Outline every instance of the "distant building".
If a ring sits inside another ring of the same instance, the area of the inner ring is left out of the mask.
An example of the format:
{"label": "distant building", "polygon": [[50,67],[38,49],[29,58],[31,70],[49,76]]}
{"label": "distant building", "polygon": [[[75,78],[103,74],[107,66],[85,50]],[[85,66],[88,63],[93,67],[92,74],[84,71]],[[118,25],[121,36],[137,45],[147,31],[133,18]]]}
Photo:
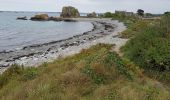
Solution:
{"label": "distant building", "polygon": [[115,11],[115,14],[120,16],[125,15],[125,12],[127,11]]}
{"label": "distant building", "polygon": [[125,15],[128,16],[133,16],[135,14],[132,12],[125,12]]}
{"label": "distant building", "polygon": [[132,12],[120,11],[115,11],[116,16],[117,15],[124,16],[133,16],[135,14]]}

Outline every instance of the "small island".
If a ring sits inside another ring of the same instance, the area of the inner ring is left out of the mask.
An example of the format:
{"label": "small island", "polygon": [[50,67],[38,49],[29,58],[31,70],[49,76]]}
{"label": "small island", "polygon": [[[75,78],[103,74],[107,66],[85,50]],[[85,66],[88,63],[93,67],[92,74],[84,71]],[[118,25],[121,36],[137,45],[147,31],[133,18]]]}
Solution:
{"label": "small island", "polygon": [[30,20],[35,21],[62,21],[71,22],[75,22],[77,21],[70,18],[76,18],[80,17],[80,15],[78,9],[77,9],[73,7],[69,6],[67,7],[63,7],[62,10],[60,17],[52,17],[54,16],[49,17],[47,14],[43,14],[35,15],[35,16],[30,18]]}

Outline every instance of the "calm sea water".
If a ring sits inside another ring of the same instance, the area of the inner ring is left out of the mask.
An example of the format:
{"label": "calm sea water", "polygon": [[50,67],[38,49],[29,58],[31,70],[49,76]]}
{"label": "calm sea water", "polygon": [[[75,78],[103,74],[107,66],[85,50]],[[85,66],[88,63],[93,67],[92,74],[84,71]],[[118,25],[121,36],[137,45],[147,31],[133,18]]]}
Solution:
{"label": "calm sea water", "polygon": [[[56,22],[50,21],[42,22],[26,20],[27,21],[20,20],[16,20],[17,17],[27,16],[29,18],[38,13],[28,12],[0,12],[0,51],[5,50],[9,50],[21,48],[24,46],[41,43],[45,43],[47,42],[54,41],[67,38],[78,34],[82,34],[84,32],[91,30],[93,26],[90,22]],[[51,16],[59,16],[59,13],[48,13],[50,17]]]}

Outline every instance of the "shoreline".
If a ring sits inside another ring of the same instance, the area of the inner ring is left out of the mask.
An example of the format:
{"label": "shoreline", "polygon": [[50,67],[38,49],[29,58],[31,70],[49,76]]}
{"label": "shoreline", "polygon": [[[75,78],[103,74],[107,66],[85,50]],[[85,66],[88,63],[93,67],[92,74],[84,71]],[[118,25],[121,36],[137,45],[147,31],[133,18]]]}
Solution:
{"label": "shoreline", "polygon": [[94,26],[92,30],[79,35],[74,36],[66,39],[55,41],[50,42],[42,44],[38,44],[24,47],[20,50],[12,51],[8,52],[0,53],[0,73],[4,72],[9,66],[13,64],[17,64],[27,66],[38,66],[45,62],[51,62],[58,58],[60,56],[64,57],[78,53],[83,49],[86,49],[93,45],[100,43],[103,43],[116,44],[115,50],[118,50],[119,48],[120,47],[126,43],[127,39],[122,39],[118,37],[118,33],[124,31],[126,28],[122,22],[120,22],[113,20],[108,19],[88,18],[74,18],[74,20],[81,21],[90,21],[93,25]]}

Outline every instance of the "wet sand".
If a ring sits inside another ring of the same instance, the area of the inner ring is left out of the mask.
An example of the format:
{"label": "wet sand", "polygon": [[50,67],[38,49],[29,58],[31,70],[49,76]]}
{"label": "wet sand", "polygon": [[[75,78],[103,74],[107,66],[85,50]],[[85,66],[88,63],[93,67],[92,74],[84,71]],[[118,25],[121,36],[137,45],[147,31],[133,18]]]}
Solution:
{"label": "wet sand", "polygon": [[80,35],[78,35],[62,40],[54,41],[47,43],[41,44],[37,44],[24,47],[22,49],[18,50],[10,51],[6,51],[0,52],[0,71],[1,73],[5,71],[9,66],[13,64],[17,64],[27,66],[37,66],[45,62],[51,62],[58,58],[60,56],[64,57],[70,55],[72,55],[78,53],[83,49],[89,48],[91,46],[100,43],[116,44],[115,49],[115,51],[118,51],[120,47],[126,43],[127,39],[122,39],[118,37],[119,32],[121,32],[125,30],[126,28],[123,23],[113,20],[109,19],[89,18],[91,19],[85,18],[74,18],[74,20],[81,21],[88,21],[92,23],[93,25],[93,29]]}

